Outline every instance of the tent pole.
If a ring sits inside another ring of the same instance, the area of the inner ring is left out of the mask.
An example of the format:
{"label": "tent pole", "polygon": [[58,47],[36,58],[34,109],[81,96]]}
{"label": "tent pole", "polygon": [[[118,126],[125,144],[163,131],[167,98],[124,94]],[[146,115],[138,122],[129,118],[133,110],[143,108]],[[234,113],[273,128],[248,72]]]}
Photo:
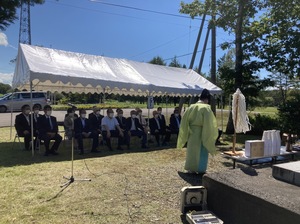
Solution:
{"label": "tent pole", "polygon": [[150,112],[150,107],[151,107],[149,99],[150,97],[150,91],[147,98],[147,104],[148,112],[147,127],[147,143],[149,147],[149,141],[148,141],[150,126],[149,127]]}
{"label": "tent pole", "polygon": [[11,118],[10,133],[10,141],[12,138],[12,121],[13,113],[12,115],[13,111],[13,98],[15,93],[12,93],[11,104],[11,110],[10,108],[11,114]]}
{"label": "tent pole", "polygon": [[221,123],[222,131],[224,131],[223,128],[223,94],[221,94]]}
{"label": "tent pole", "polygon": [[168,95],[166,95],[166,118],[168,115]]}
{"label": "tent pole", "polygon": [[34,156],[35,145],[34,144],[34,137],[33,122],[33,104],[32,89],[32,81],[30,81],[30,93],[31,105],[30,109],[31,113],[30,115],[31,121],[30,120],[31,124],[30,123],[31,127],[31,144],[32,152],[32,156]]}

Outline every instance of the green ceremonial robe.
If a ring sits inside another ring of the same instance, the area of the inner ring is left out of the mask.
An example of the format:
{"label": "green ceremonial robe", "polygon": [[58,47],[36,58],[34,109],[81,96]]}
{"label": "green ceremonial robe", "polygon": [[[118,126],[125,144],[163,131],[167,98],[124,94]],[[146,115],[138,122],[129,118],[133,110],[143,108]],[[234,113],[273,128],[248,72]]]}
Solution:
{"label": "green ceremonial robe", "polygon": [[[218,132],[217,123],[215,116],[212,111],[210,105],[199,102],[192,105],[187,109],[182,118],[177,142],[177,148],[183,148],[183,147],[187,141],[187,148],[186,157],[185,170],[196,172],[205,172],[206,170],[208,155],[208,153],[214,155],[216,152],[215,142],[218,136]],[[201,167],[201,161],[206,160],[206,165],[204,164],[205,168]]]}

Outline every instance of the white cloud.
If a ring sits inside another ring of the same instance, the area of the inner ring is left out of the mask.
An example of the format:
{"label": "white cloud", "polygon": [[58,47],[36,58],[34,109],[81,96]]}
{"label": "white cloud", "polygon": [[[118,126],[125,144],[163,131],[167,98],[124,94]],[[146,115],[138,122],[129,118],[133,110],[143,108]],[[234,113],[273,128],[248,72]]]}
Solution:
{"label": "white cloud", "polygon": [[12,85],[13,73],[1,73],[0,71],[0,83],[2,83]]}
{"label": "white cloud", "polygon": [[7,37],[5,34],[0,32],[0,46],[8,46],[8,42]]}

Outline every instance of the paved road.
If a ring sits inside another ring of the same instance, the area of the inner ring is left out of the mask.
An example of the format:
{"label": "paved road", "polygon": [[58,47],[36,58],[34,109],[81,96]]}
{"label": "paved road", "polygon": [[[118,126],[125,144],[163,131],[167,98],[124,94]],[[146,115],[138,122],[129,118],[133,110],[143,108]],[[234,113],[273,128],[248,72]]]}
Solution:
{"label": "paved road", "polygon": [[[11,117],[11,114],[11,113],[0,113],[0,127],[10,127],[12,123],[14,126],[15,116],[19,114],[21,112],[15,112],[14,114],[13,112]],[[55,116],[59,122],[63,122],[66,112],[64,111],[53,111],[53,116]],[[164,115],[171,114],[173,111],[173,109],[167,108],[169,109],[163,108],[162,111]],[[124,113],[124,116],[127,117],[130,115],[130,111],[133,109],[123,109]],[[144,116],[148,116],[148,110],[146,109],[141,109],[143,110],[143,114]],[[104,112],[106,116],[106,111],[102,110],[101,113],[103,116]],[[150,117],[152,117],[152,111],[154,110],[150,110]],[[87,110],[87,113],[91,113],[92,112],[91,110]],[[43,112],[39,112],[42,114],[43,114]],[[78,110],[77,113],[78,115]]]}

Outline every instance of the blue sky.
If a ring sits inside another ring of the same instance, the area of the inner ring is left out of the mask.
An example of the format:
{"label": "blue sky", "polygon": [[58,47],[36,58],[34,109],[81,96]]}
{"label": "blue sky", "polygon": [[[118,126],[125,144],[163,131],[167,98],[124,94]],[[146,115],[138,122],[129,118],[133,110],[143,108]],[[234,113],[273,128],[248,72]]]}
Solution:
{"label": "blue sky", "polygon": [[[42,5],[37,5],[31,8],[31,33],[32,45],[36,45],[69,51],[119,58],[124,58],[137,61],[146,62],[150,61],[153,57],[158,56],[163,57],[168,65],[172,58],[176,55],[181,64],[185,64],[189,66],[193,50],[201,21],[196,19],[185,18],[179,12],[181,0],[85,0],[46,0],[46,3]],[[19,31],[19,19],[6,30],[0,33],[0,82],[11,84],[13,74],[15,65],[10,63],[10,60],[15,58],[17,54]],[[178,16],[165,15],[115,6],[100,4],[99,1],[125,6],[133,7],[141,9],[178,15]],[[217,45],[233,38],[219,29],[217,31]],[[202,72],[209,73],[210,68],[210,50],[207,50]],[[198,50],[202,50],[203,41],[207,28],[207,22],[205,27]],[[225,53],[219,48],[217,48],[217,58],[221,57]],[[199,52],[195,62],[195,66],[199,64],[200,56]],[[210,48],[210,39],[208,43],[208,48]],[[184,2],[191,2],[191,0]]]}

